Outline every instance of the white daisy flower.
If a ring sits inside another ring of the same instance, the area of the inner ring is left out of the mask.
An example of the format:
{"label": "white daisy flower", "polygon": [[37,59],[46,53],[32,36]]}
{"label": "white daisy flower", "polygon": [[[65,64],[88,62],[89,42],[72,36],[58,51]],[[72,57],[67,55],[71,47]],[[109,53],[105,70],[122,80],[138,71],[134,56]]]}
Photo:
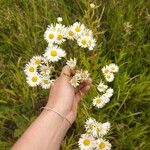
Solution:
{"label": "white daisy flower", "polygon": [[104,75],[110,73],[111,71],[110,72],[110,67],[106,65],[106,66],[102,68],[102,72]]}
{"label": "white daisy flower", "polygon": [[103,131],[103,135],[106,135],[110,129],[111,127],[110,123],[108,122],[106,122],[102,124]]}
{"label": "white daisy flower", "polygon": [[73,40],[75,38],[75,34],[76,34],[73,28],[73,26],[70,26],[66,28],[65,31],[65,37],[68,39]]}
{"label": "white daisy flower", "polygon": [[108,73],[104,75],[106,80],[109,82],[112,82],[114,79],[114,74],[109,72],[110,73]]}
{"label": "white daisy flower", "polygon": [[73,60],[71,57],[69,61],[68,59],[66,63],[71,69],[74,69],[76,65],[77,62],[75,57]]}
{"label": "white daisy flower", "polygon": [[79,86],[80,81],[79,81],[78,77],[75,76],[74,75],[70,81],[71,85],[76,88],[78,86]]}
{"label": "white daisy flower", "polygon": [[59,32],[63,32],[65,29],[65,25],[60,24],[56,23],[55,28],[56,31]]}
{"label": "white daisy flower", "polygon": [[60,44],[61,44],[65,41],[64,37],[64,33],[59,31],[58,33],[57,31],[57,38],[55,42],[55,43]]}
{"label": "white daisy flower", "polygon": [[96,120],[94,118],[90,118],[86,120],[85,125],[86,131],[89,133],[91,133],[96,123]]}
{"label": "white daisy flower", "polygon": [[113,64],[109,64],[110,71],[115,73],[119,71],[119,67],[115,64],[111,63]]}
{"label": "white daisy flower", "polygon": [[55,46],[48,46],[44,55],[44,56],[47,60],[51,62],[55,62],[61,59],[61,58],[66,56],[66,55],[65,51],[60,48],[61,47]]}
{"label": "white daisy flower", "polygon": [[44,38],[48,43],[52,44],[56,41],[57,37],[57,33],[53,24],[49,25],[51,26],[48,26],[44,34]]}
{"label": "white daisy flower", "polygon": [[41,85],[43,89],[49,89],[53,83],[54,81],[55,80],[50,80],[48,76],[47,78],[43,78],[41,82]]}
{"label": "white daisy flower", "polygon": [[98,137],[102,137],[107,134],[110,129],[110,123],[108,122],[104,123],[98,122],[95,124],[95,126],[92,131],[91,134],[92,132],[93,137],[98,138]]}
{"label": "white daisy flower", "polygon": [[79,46],[81,46],[83,48],[87,48],[88,46],[88,39],[89,41],[88,36],[80,36],[82,37],[78,38],[77,42]]}
{"label": "white daisy flower", "polygon": [[109,98],[111,98],[113,96],[114,90],[111,88],[109,88],[107,89],[105,94],[102,94]]}
{"label": "white daisy flower", "polygon": [[110,142],[105,140],[101,138],[99,139],[98,139],[96,143],[98,143],[96,145],[96,149],[94,150],[110,150],[111,148],[111,144],[109,143]]}
{"label": "white daisy flower", "polygon": [[95,4],[93,3],[91,3],[90,6],[90,8],[95,8]]}
{"label": "white daisy flower", "polygon": [[101,81],[97,87],[98,91],[101,92],[105,92],[107,90],[108,86],[106,85]]}
{"label": "white daisy flower", "polygon": [[80,71],[77,71],[74,76],[80,81],[82,79]]}
{"label": "white daisy flower", "polygon": [[85,125],[89,126],[90,125],[95,123],[97,121],[93,118],[88,118],[85,123]]}
{"label": "white daisy flower", "polygon": [[89,38],[93,38],[93,32],[89,29],[85,28],[83,33],[81,34],[84,36],[88,36]]}
{"label": "white daisy flower", "polygon": [[57,20],[57,22],[61,23],[63,21],[62,17],[58,17]]}
{"label": "white daisy flower", "polygon": [[24,71],[26,74],[26,75],[30,76],[28,75],[35,74],[37,70],[37,65],[36,65],[32,63],[27,63],[29,64],[26,64]]}
{"label": "white daisy flower", "polygon": [[40,68],[40,74],[44,77],[45,76],[49,76],[54,68],[53,66],[45,65],[41,65]]}
{"label": "white daisy flower", "polygon": [[31,75],[27,77],[27,83],[32,87],[34,87],[40,84],[41,83],[41,79],[39,75],[36,73],[35,74],[31,74]]}
{"label": "white daisy flower", "polygon": [[82,71],[81,69],[80,74],[81,78],[81,82],[82,82],[87,79],[88,79],[90,75],[88,71],[86,70]]}
{"label": "white daisy flower", "polygon": [[93,105],[97,107],[98,108],[102,108],[105,104],[109,102],[111,100],[109,98],[103,95],[102,96],[98,96],[93,99]]}
{"label": "white daisy flower", "polygon": [[102,96],[101,94],[101,98],[105,100],[105,103],[108,103],[110,100],[110,98],[108,94],[107,93],[107,96],[105,92]]}
{"label": "white daisy flower", "polygon": [[89,50],[93,50],[96,45],[96,40],[93,38],[89,38],[88,41],[88,46]]}
{"label": "white daisy flower", "polygon": [[64,37],[65,39],[65,26],[61,24],[56,24],[55,30],[57,31],[57,37],[55,43],[60,44],[61,44],[65,41]]}
{"label": "white daisy flower", "polygon": [[40,65],[42,61],[43,57],[41,56],[35,56],[29,61],[32,63],[36,65]]}
{"label": "white daisy flower", "polygon": [[82,150],[93,150],[95,146],[95,139],[91,136],[87,134],[82,134],[81,137],[78,142],[79,148]]}
{"label": "white daisy flower", "polygon": [[76,35],[76,38],[83,33],[85,28],[84,24],[82,24],[79,22],[75,22],[73,25],[73,29]]}

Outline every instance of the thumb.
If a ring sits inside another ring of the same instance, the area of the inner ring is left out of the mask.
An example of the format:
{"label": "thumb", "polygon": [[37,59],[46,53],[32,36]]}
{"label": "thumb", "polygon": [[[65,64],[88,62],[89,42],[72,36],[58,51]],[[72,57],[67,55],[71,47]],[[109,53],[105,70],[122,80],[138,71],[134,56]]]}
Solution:
{"label": "thumb", "polygon": [[64,78],[68,80],[70,80],[71,72],[71,71],[70,67],[66,65],[66,67],[65,65],[62,69],[61,75],[59,75],[63,77],[61,78]]}

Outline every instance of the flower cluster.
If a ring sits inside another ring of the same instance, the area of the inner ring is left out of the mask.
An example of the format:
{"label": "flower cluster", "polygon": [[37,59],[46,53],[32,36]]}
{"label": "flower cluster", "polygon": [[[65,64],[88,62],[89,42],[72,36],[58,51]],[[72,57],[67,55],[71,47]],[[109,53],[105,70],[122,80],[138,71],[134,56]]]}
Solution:
{"label": "flower cluster", "polygon": [[[50,50],[51,48],[51,46],[57,45],[57,46],[61,44],[67,40],[67,39],[72,40],[76,40],[78,45],[82,47],[83,48],[87,48],[92,51],[96,44],[96,40],[93,38],[93,34],[91,30],[87,29],[84,24],[79,23],[81,22],[76,22],[72,25],[67,27],[66,26],[59,23],[49,25],[46,30],[44,34],[44,39],[48,42]],[[61,49],[58,47],[57,47],[57,48]],[[60,21],[60,18],[59,19]]]}
{"label": "flower cluster", "polygon": [[72,77],[70,81],[70,84],[75,88],[79,86],[80,84],[80,83],[84,82],[88,77],[89,79],[89,74],[87,70],[75,70],[76,65],[77,61],[76,58],[72,59],[71,57],[69,60],[68,59],[66,63],[73,71],[74,69],[75,73]]}
{"label": "flower cluster", "polygon": [[76,72],[70,81],[71,85],[75,87],[75,88],[81,84],[79,83],[81,83],[86,80],[89,76],[89,72],[86,70],[77,70]]}
{"label": "flower cluster", "polygon": [[114,73],[118,72],[119,71],[119,67],[115,64],[112,63],[112,64],[107,65],[102,68],[102,72],[105,78],[108,82],[112,82],[114,79]]}
{"label": "flower cluster", "polygon": [[[98,108],[102,108],[105,104],[109,102],[111,97],[112,97],[114,90],[111,88],[109,88],[105,91],[106,92],[101,95],[96,96],[93,100],[93,105],[97,107]],[[98,89],[99,87],[100,86],[105,84],[101,83],[98,85]]]}
{"label": "flower cluster", "polygon": [[[83,48],[86,48],[92,51],[96,44],[96,40],[93,38],[93,34],[91,30],[87,29],[84,24],[79,23],[81,22],[76,22],[72,25],[67,27],[65,25],[61,24],[63,18],[59,17],[57,19],[58,23],[52,24],[49,25],[46,30],[44,34],[44,38],[48,43],[48,45],[43,55],[44,56],[35,56],[30,60],[28,64],[26,64],[25,70],[24,70],[27,76],[27,83],[32,87],[34,87],[41,84],[42,88],[47,89],[51,86],[54,80],[52,79],[51,78],[52,70],[54,70],[52,66],[52,63],[54,63],[60,60],[65,57],[66,57],[66,52],[59,46],[63,43],[68,39],[71,40],[76,40],[78,45]],[[82,81],[88,77],[88,71],[84,71],[80,70],[82,71],[78,71],[70,82],[74,87],[78,86]],[[72,69],[76,66],[76,58],[68,60],[66,64],[70,66],[71,70]]]}
{"label": "flower cluster", "polygon": [[47,61],[46,61],[44,57],[40,56],[35,56],[27,63],[29,64],[26,64],[24,71],[26,73],[27,77],[27,83],[32,87],[36,87],[34,86],[41,85],[42,87],[42,88],[46,89],[50,88],[50,87],[52,84],[54,80],[52,79],[50,80],[53,68],[53,66]]}
{"label": "flower cluster", "polygon": [[94,119],[93,118],[89,118],[86,122],[85,125],[86,133],[81,135],[81,136],[78,142],[79,148],[82,150],[110,150],[111,148],[111,143],[110,145],[109,141],[105,140],[104,137],[108,132],[110,129],[110,123],[108,122],[103,123],[99,122],[98,122]]}
{"label": "flower cluster", "polygon": [[[97,107],[98,108],[100,108],[104,107],[105,104],[109,102],[111,97],[113,96],[114,90],[107,85],[102,81],[101,80],[97,87],[97,89],[100,93],[100,95],[96,96],[93,100],[93,105]],[[119,67],[115,64],[109,64],[102,68],[102,71],[106,80],[107,81],[109,82],[114,80],[114,73],[115,73],[119,71]]]}

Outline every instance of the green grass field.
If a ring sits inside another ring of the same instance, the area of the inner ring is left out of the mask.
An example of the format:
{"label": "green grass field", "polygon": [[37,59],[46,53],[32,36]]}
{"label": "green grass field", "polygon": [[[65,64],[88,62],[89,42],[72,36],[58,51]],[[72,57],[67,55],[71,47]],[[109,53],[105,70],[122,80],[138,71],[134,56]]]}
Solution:
{"label": "green grass field", "polygon": [[[71,42],[66,43],[63,47],[67,52],[67,57],[76,57],[79,63],[78,66],[89,70],[94,84],[100,79],[101,67],[112,62],[119,64],[120,70],[117,74],[114,82],[110,86],[116,91],[110,102],[103,108],[98,110],[92,106],[92,98],[98,93],[92,88],[81,103],[79,108],[77,120],[69,131],[62,144],[62,150],[79,150],[77,143],[80,135],[84,133],[84,121],[90,116],[101,122],[110,121],[112,126],[111,130],[107,136],[113,146],[112,149],[119,150],[150,150],[150,130],[149,126],[150,120],[150,107],[149,103],[150,99],[150,10],[150,6],[148,0],[98,0],[93,2],[99,7],[94,10],[89,7],[90,1],[86,0],[0,0],[0,55],[0,74],[1,81],[0,96],[0,150],[5,150],[9,149],[17,139],[25,130],[40,112],[39,108],[46,104],[49,91],[39,88],[32,88],[28,86],[23,69],[28,60],[35,55],[44,53],[47,44],[43,37],[44,32],[48,24],[55,22],[57,17],[62,16],[64,25],[70,25],[77,20],[83,23],[94,32],[95,37],[97,41],[97,45],[94,52],[86,52],[75,44]],[[55,64],[59,71],[64,66],[64,62]]]}

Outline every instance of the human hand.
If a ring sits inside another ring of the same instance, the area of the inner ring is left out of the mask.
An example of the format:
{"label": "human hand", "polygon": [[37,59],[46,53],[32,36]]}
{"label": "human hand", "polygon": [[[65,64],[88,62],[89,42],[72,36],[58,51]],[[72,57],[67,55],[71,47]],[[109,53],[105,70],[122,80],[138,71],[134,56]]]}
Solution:
{"label": "human hand", "polygon": [[64,66],[66,67],[63,67],[61,74],[55,81],[50,90],[50,92],[48,102],[46,106],[54,109],[63,115],[72,123],[73,123],[76,117],[77,110],[78,104],[81,98],[90,88],[91,84],[91,80],[90,78],[86,80],[82,83],[81,83],[79,87],[79,91],[75,92],[75,91],[74,87],[70,84],[70,81],[71,77],[68,77],[71,75],[72,71],[69,66]]}

